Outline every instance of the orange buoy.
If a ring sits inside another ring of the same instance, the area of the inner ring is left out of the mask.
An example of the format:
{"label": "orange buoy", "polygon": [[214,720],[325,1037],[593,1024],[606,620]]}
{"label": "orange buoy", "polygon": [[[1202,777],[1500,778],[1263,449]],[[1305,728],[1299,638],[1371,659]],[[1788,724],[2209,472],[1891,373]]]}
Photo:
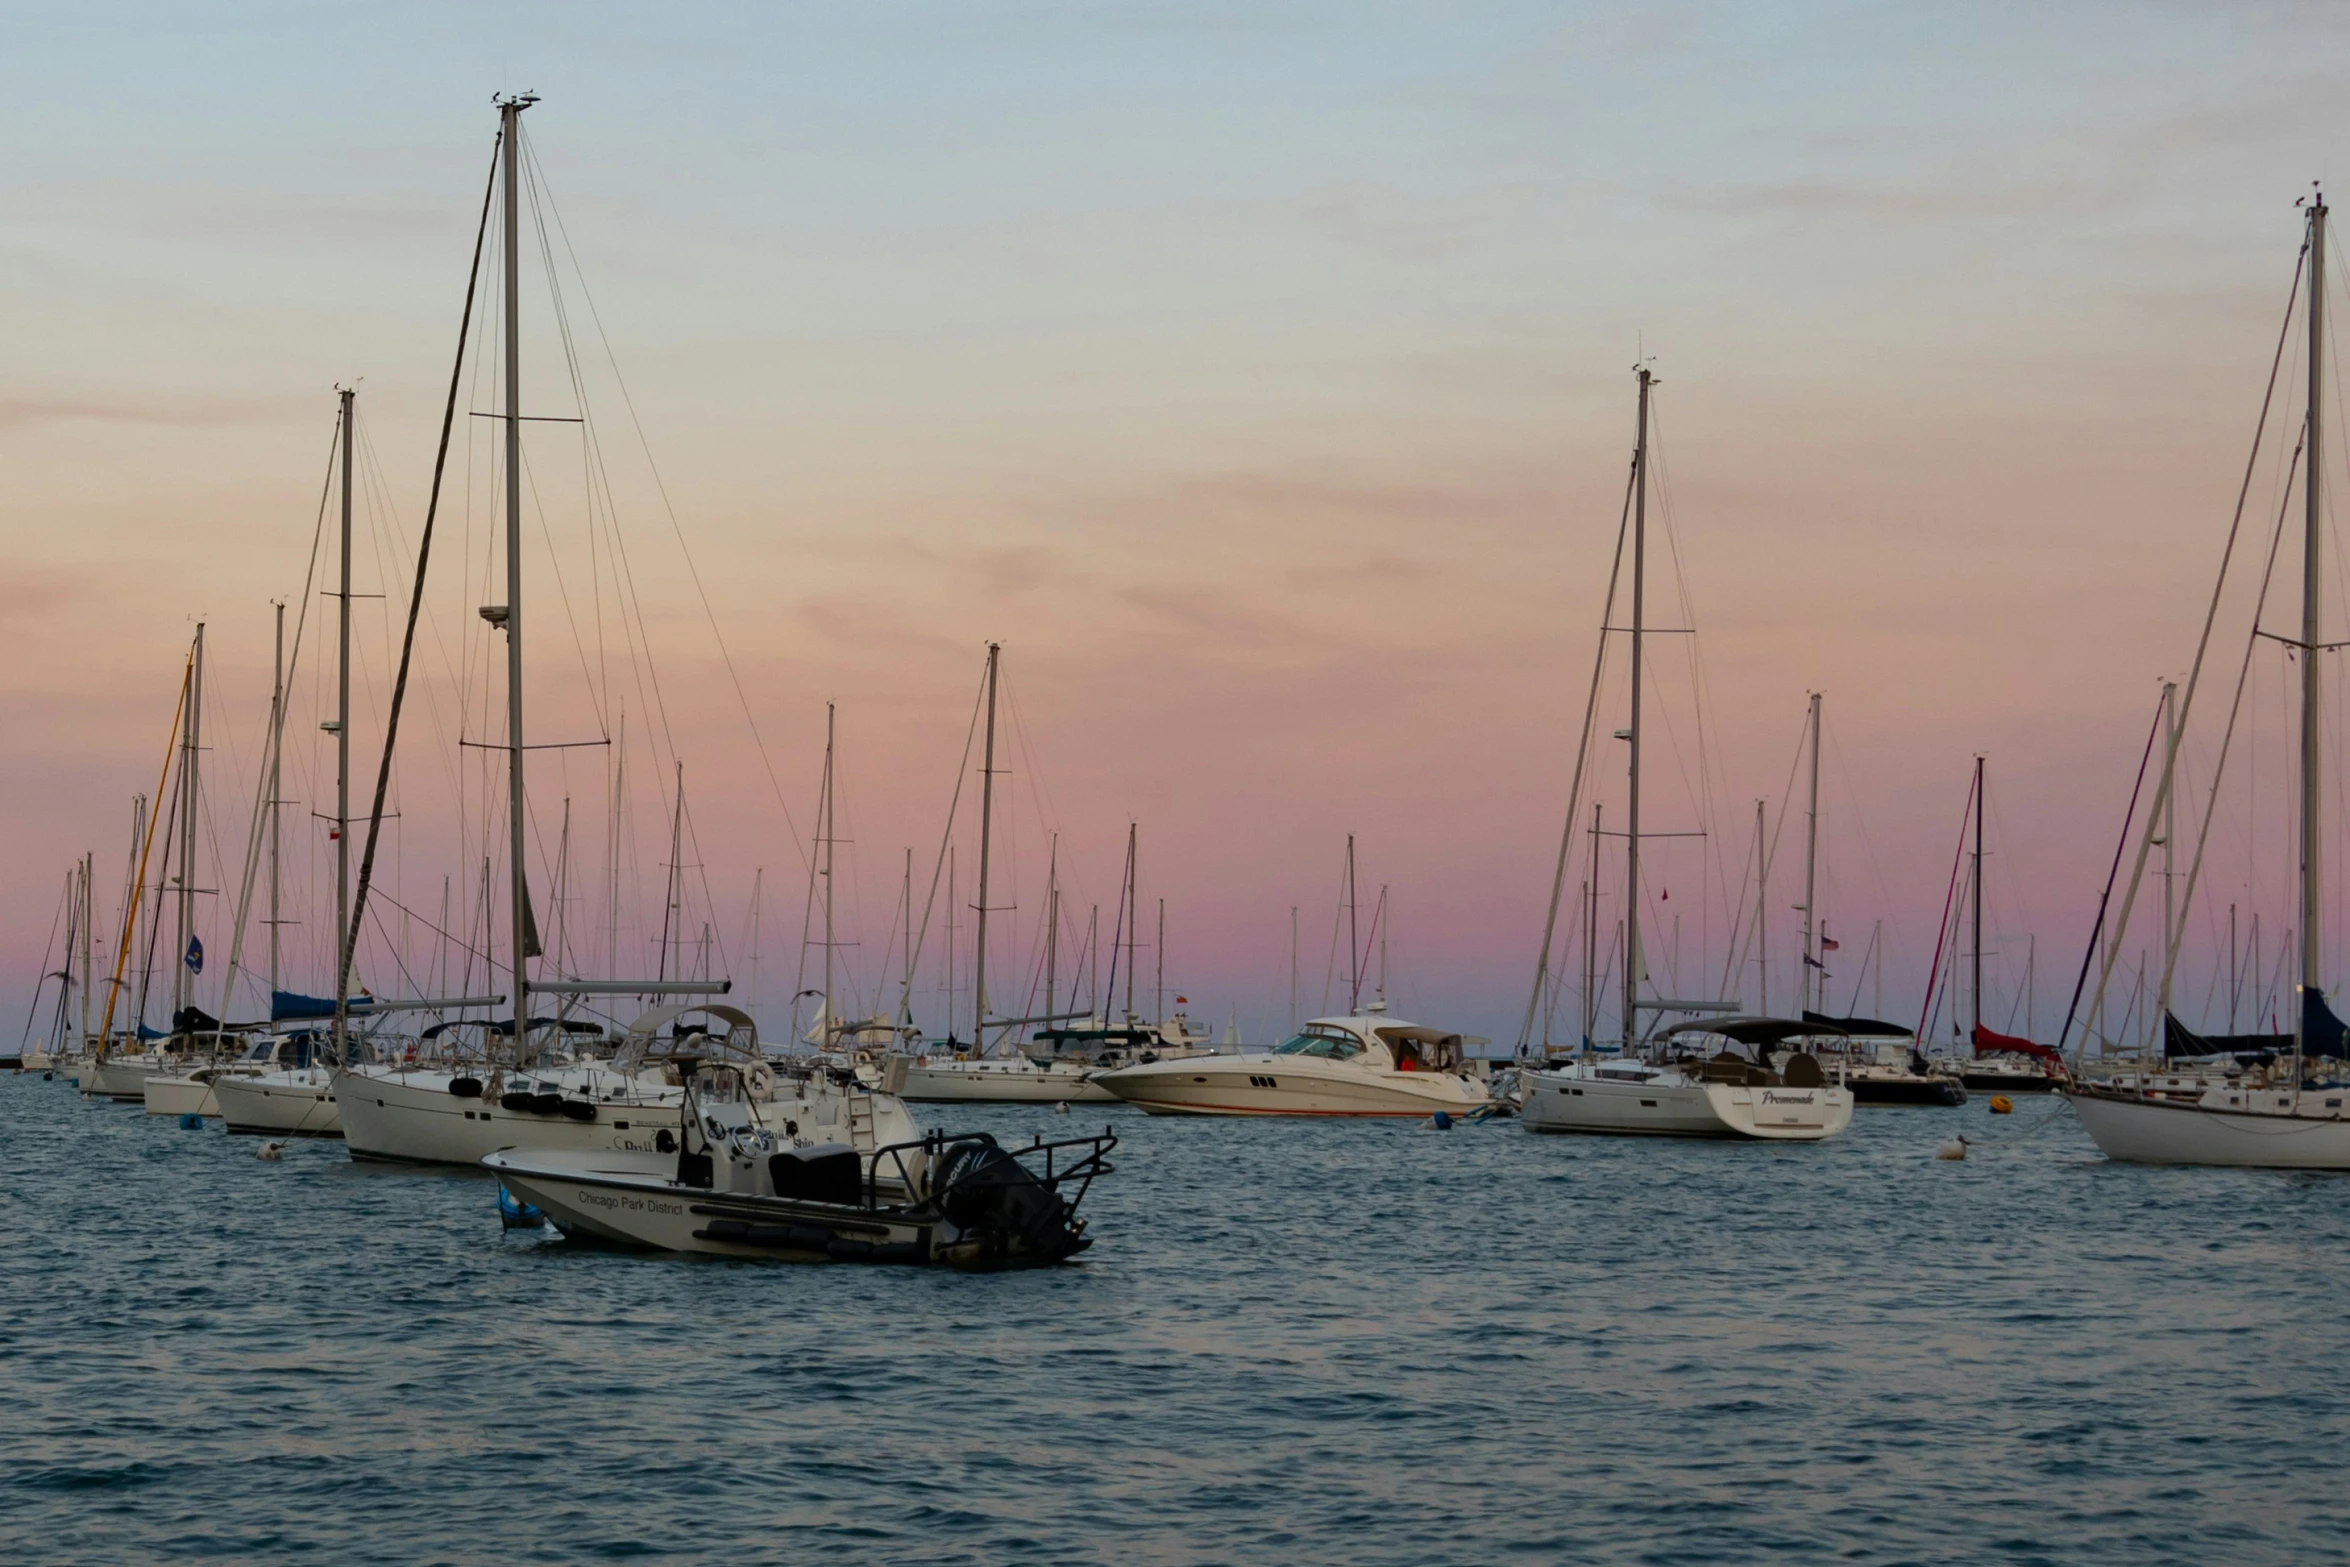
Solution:
{"label": "orange buoy", "polygon": [[2013,1101],[2005,1095],[1994,1095],[1989,1101],[1990,1112],[1996,1115],[2004,1115],[2012,1113],[2014,1108]]}

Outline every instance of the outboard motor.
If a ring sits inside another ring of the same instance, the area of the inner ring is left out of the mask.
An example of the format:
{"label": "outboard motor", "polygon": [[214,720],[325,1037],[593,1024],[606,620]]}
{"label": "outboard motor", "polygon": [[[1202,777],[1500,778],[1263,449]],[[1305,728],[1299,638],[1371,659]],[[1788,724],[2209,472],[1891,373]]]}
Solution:
{"label": "outboard motor", "polygon": [[1078,1237],[1071,1224],[1073,1206],[991,1137],[979,1136],[952,1143],[941,1158],[931,1186],[943,1216],[965,1234],[979,1240],[983,1258],[996,1261],[1014,1256],[1056,1258],[1078,1249]]}

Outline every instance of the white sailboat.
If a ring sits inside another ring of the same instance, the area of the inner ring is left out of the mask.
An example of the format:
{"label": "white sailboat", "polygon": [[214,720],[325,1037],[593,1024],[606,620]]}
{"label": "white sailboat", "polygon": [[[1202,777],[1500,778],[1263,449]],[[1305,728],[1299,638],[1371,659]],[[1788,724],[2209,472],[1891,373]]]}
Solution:
{"label": "white sailboat", "polygon": [[[1849,1087],[1828,1081],[1817,1058],[1798,1047],[1775,1060],[1772,1051],[1820,1032],[1818,1024],[1783,1019],[1725,1017],[1718,1021],[1681,1024],[1643,1036],[1641,1018],[1676,1012],[1735,1014],[1736,1003],[1667,1001],[1642,994],[1640,870],[1646,516],[1648,491],[1651,372],[1645,364],[1637,368],[1638,404],[1630,515],[1631,587],[1629,725],[1619,736],[1629,742],[1622,1017],[1626,1043],[1620,1057],[1596,1058],[1587,1046],[1582,1060],[1521,1073],[1522,1117],[1529,1132],[1683,1136],[1815,1141],[1841,1132],[1850,1121],[1854,1098]],[[1547,928],[1535,999],[1538,1003],[1553,933]],[[1713,1053],[1692,1049],[1708,1034],[1719,1040]],[[1588,756],[1592,716],[1587,712],[1582,750]],[[1613,615],[1613,581],[1601,637]],[[1596,668],[1591,697],[1595,712],[1599,687]],[[1570,800],[1569,833],[1580,802]],[[1551,918],[1555,921],[1558,886],[1554,881]]]}
{"label": "white sailboat", "polygon": [[[2325,530],[2322,451],[2328,207],[2320,193],[2309,200],[2306,217],[2308,375],[2302,441],[2304,508],[2301,636],[2289,643],[2300,655],[2298,878],[2299,999],[2291,1059],[2274,1067],[2201,1081],[2194,1092],[2160,1088],[2151,1073],[2107,1083],[2079,1081],[2064,1091],[2086,1131],[2111,1160],[2148,1164],[2350,1171],[2350,1091],[2310,1080],[2310,1067],[2349,1053],[2343,1025],[2326,1003],[2323,988],[2321,845],[2323,840],[2321,653],[2329,647],[2323,636],[2321,548]],[[2167,814],[2178,773],[2178,723],[2171,724],[2156,811]],[[2164,1002],[2180,935],[2166,913]],[[2191,705],[2202,663],[2200,653],[2185,698]],[[2112,971],[2110,952],[2099,992]]]}

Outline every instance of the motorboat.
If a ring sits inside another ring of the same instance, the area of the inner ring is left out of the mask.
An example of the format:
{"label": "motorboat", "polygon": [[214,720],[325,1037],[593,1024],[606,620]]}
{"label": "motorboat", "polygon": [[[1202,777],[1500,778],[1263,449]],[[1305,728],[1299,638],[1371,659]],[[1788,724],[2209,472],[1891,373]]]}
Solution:
{"label": "motorboat", "polygon": [[733,1257],[1004,1269],[1052,1265],[1084,1252],[1092,1241],[1076,1209],[1095,1178],[1108,1172],[1114,1133],[1005,1147],[988,1134],[923,1136],[861,1149],[782,1118],[752,1091],[748,1073],[728,1067],[703,1079],[742,1087],[727,1116],[698,1088],[687,1089],[674,1152],[520,1148],[491,1153],[482,1160],[514,1201],[535,1208],[569,1239],[642,1249]]}
{"label": "motorboat", "polygon": [[1152,1114],[1179,1115],[1390,1117],[1469,1116],[1500,1109],[1485,1078],[1465,1058],[1462,1036],[1393,1019],[1380,1010],[1309,1021],[1299,1034],[1269,1052],[1195,1055],[1097,1071],[1092,1080],[1118,1098]]}
{"label": "motorboat", "polygon": [[1523,1119],[1530,1132],[1703,1137],[1771,1141],[1819,1141],[1842,1132],[1851,1120],[1855,1097],[1848,1087],[1829,1080],[1818,1056],[1799,1048],[1774,1056],[1774,1047],[1814,1037],[1820,1026],[1794,1018],[1735,1017],[1677,1024],[1658,1032],[1642,1057],[1603,1057],[1522,1073]]}

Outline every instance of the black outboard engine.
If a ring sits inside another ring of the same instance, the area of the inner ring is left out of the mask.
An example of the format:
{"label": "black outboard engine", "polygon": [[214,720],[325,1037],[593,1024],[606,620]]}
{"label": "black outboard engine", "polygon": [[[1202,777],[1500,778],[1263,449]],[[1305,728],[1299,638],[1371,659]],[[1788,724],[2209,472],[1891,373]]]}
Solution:
{"label": "black outboard engine", "polygon": [[941,1156],[932,1180],[932,1191],[944,1218],[978,1242],[981,1261],[1059,1259],[1083,1248],[1086,1242],[1072,1224],[1073,1205],[1014,1156],[983,1134],[953,1142]]}

